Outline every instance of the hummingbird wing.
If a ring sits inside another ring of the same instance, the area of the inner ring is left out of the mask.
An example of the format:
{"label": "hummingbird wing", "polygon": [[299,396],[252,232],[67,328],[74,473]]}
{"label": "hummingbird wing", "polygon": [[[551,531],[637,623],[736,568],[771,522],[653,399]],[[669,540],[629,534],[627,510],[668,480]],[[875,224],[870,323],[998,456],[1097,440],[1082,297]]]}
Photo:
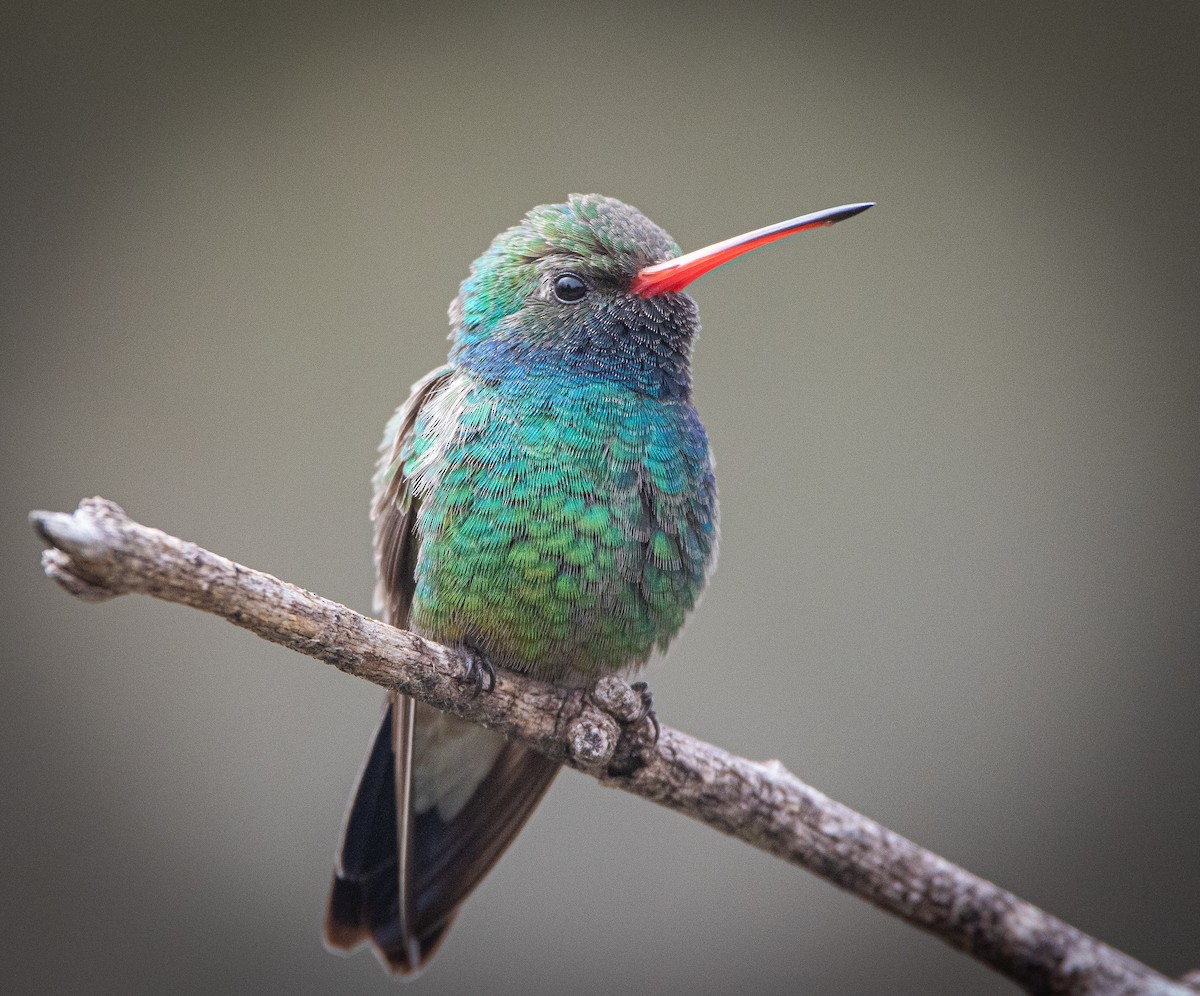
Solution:
{"label": "hummingbird wing", "polygon": [[[399,694],[389,694],[379,727],[357,782],[345,820],[325,920],[325,937],[328,947],[349,952],[367,941],[389,970],[406,975],[416,974],[435,952],[463,901],[493,866],[539,802],[560,767],[543,756],[473,724],[463,722]],[[417,528],[419,501],[410,494],[401,464],[421,410],[449,381],[453,368],[443,367],[420,380],[388,426],[373,509],[378,577],[376,607],[392,625],[406,626],[414,590],[419,539]]]}

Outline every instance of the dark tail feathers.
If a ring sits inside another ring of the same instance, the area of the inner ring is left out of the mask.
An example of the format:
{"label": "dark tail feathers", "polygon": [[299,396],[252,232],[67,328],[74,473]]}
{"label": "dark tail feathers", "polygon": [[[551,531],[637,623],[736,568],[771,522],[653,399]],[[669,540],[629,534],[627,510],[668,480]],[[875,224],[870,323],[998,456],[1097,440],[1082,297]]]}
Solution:
{"label": "dark tail feathers", "polygon": [[410,895],[406,897],[408,932],[401,930],[397,840],[395,756],[392,747],[393,707],[390,700],[359,778],[345,825],[325,918],[324,935],[329,948],[347,952],[369,942],[383,963],[394,973],[411,976],[421,970],[441,943],[463,901],[498,860],[548,788],[560,766],[541,755],[513,742],[506,742],[490,771],[463,809],[447,824],[433,811],[411,816]]}

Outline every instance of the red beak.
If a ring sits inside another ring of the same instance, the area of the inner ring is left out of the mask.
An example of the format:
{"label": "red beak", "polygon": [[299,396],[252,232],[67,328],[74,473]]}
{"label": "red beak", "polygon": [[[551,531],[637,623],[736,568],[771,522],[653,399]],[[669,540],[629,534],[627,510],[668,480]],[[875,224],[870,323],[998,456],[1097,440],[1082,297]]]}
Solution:
{"label": "red beak", "polygon": [[812,228],[828,226],[852,217],[872,207],[872,202],[847,205],[813,213],[769,226],[714,244],[679,257],[646,267],[636,274],[631,284],[631,290],[644,298],[668,292],[678,292],[702,275],[734,258],[765,244]]}

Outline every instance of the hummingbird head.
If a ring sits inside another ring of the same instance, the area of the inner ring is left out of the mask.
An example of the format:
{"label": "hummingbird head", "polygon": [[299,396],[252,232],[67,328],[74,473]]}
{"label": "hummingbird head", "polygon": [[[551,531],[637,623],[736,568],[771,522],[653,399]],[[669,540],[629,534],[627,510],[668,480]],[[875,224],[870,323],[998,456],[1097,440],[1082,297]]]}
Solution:
{"label": "hummingbird head", "polygon": [[566,203],[536,206],[515,226],[501,233],[475,263],[450,308],[454,361],[484,376],[510,376],[528,371],[613,380],[634,389],[659,397],[686,396],[690,390],[689,354],[698,326],[695,302],[687,295],[673,294],[653,299],[639,297],[630,287],[637,273],[648,266],[679,255],[679,248],[670,236],[636,209],[617,200],[592,194],[570,196]]}
{"label": "hummingbird head", "polygon": [[695,301],[681,290],[703,273],[762,244],[808,228],[829,224],[865,210],[870,204],[852,205],[784,222],[682,256],[674,240],[638,210],[610,197],[574,194],[564,203],[535,207],[520,223],[497,236],[485,253],[474,262],[449,310],[453,362],[485,377],[503,378],[539,373],[608,380],[658,399],[687,399],[691,389],[690,362],[692,344],[699,328]]}

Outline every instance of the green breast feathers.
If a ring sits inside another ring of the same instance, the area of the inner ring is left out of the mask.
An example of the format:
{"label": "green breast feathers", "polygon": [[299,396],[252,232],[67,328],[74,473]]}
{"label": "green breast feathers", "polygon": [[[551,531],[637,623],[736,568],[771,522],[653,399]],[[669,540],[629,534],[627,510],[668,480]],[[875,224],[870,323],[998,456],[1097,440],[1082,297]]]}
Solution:
{"label": "green breast feathers", "polygon": [[376,483],[378,515],[403,516],[412,553],[384,567],[412,571],[413,579],[391,579],[411,592],[408,625],[433,640],[476,647],[497,666],[534,673],[549,679],[585,678],[644,663],[655,649],[665,649],[695,603],[715,560],[717,529],[717,497],[707,437],[690,402],[665,403],[603,381],[532,377],[488,384],[459,369],[444,368],[422,382],[389,424]]}

